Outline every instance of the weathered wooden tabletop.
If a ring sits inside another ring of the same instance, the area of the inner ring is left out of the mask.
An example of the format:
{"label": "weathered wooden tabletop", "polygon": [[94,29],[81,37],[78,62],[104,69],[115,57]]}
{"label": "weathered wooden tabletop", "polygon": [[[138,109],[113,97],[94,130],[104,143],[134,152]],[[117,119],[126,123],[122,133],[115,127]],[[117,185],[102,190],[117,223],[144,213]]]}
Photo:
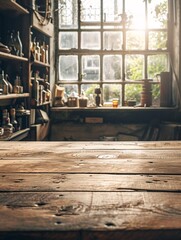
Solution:
{"label": "weathered wooden tabletop", "polygon": [[65,240],[143,240],[147,239],[152,240],[181,240],[181,142],[173,142],[0,142],[0,239],[24,240],[35,239],[56,240],[60,239]]}

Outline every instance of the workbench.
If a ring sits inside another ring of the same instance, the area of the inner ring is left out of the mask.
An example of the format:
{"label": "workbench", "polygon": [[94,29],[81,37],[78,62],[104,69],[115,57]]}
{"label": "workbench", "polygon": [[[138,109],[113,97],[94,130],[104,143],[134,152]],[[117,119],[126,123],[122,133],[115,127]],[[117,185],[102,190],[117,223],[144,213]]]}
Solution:
{"label": "workbench", "polygon": [[27,240],[31,239],[60,240],[161,240],[181,240],[181,142],[177,141],[157,142],[143,142],[139,141],[125,142],[110,141],[106,142],[70,142],[1,142],[0,149],[0,240]]}

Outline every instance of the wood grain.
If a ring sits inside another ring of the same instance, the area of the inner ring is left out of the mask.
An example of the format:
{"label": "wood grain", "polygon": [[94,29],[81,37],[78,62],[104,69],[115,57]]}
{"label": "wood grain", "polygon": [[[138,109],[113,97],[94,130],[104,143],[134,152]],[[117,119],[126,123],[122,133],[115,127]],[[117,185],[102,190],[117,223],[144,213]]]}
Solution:
{"label": "wood grain", "polygon": [[129,175],[107,174],[42,174],[12,174],[8,173],[6,174],[0,174],[0,180],[1,182],[0,191],[81,191],[121,191],[160,191],[181,192],[181,175]]}
{"label": "wood grain", "polygon": [[116,151],[114,153],[108,152],[97,151],[93,153],[89,150],[85,151],[87,152],[77,151],[73,152],[69,151],[63,151],[63,153],[57,154],[54,153],[50,154],[45,153],[38,155],[38,153],[30,155],[30,153],[24,156],[21,154],[15,154],[19,157],[16,161],[12,156],[12,152],[9,157],[1,155],[0,164],[0,172],[3,173],[9,172],[40,173],[48,173],[52,172],[57,173],[111,173],[134,174],[177,174],[181,174],[181,161],[177,161],[180,157],[180,151],[173,153],[168,153],[166,157],[163,152],[159,158],[159,151],[155,154],[150,153],[150,157],[148,156],[149,154],[147,153],[145,158],[137,154],[133,155],[136,151],[120,153]]}
{"label": "wood grain", "polygon": [[90,142],[86,141],[82,142],[64,142],[59,141],[55,142],[51,141],[52,142],[39,142],[37,145],[37,142],[31,142],[31,144],[28,142],[9,142],[7,146],[7,142],[1,142],[0,149],[0,154],[4,149],[5,151],[9,150],[14,151],[19,150],[19,152],[26,151],[39,151],[41,152],[50,150],[51,151],[56,151],[61,149],[76,150],[74,149],[89,150],[87,149],[94,150],[114,150],[133,149],[137,150],[144,149],[142,150],[151,149],[155,150],[160,149],[166,150],[177,149],[181,149],[181,142],[179,141],[155,141],[147,142],[143,141],[119,142]]}
{"label": "wood grain", "polygon": [[177,193],[170,193],[124,192],[125,193],[119,192],[88,192],[84,193],[80,192],[66,192],[48,193],[44,192],[40,193],[23,193],[0,193],[0,230],[28,230],[68,230],[66,231],[83,230],[108,231],[108,229],[113,230],[151,230],[162,230],[181,229],[181,195]]}
{"label": "wood grain", "polygon": [[181,142],[7,142],[1,142],[0,147],[0,240],[14,239],[23,240],[38,239],[53,240],[134,240],[142,239],[153,240],[181,240],[181,143]]}

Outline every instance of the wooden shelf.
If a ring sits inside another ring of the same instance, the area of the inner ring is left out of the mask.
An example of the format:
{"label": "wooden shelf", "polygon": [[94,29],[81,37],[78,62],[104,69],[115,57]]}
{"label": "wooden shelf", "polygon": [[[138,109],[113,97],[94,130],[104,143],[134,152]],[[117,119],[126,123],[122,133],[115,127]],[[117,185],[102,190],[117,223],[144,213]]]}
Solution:
{"label": "wooden shelf", "polygon": [[48,101],[40,104],[32,105],[32,107],[37,107],[44,106],[52,103],[50,102],[52,101]]}
{"label": "wooden shelf", "polygon": [[18,14],[29,14],[29,11],[16,2],[17,1],[11,0],[0,0],[0,10],[10,10],[14,11]]}
{"label": "wooden shelf", "polygon": [[23,129],[12,134],[8,136],[0,136],[0,141],[7,141],[14,140],[19,141],[23,139],[28,136],[28,134],[30,130],[30,128],[25,128],[27,129]]}
{"label": "wooden shelf", "polygon": [[37,104],[37,108],[39,106],[42,106],[47,105],[51,103],[50,101],[46,102],[45,102],[41,104]]}
{"label": "wooden shelf", "polygon": [[50,67],[50,64],[48,64],[35,60],[32,62],[33,65],[38,66],[46,67]]}
{"label": "wooden shelf", "polygon": [[138,112],[145,111],[167,111],[174,111],[179,109],[176,107],[134,107],[130,106],[132,107],[125,106],[127,107],[122,106],[117,108],[109,107],[70,107],[64,106],[66,107],[53,107],[51,108],[51,112],[71,111],[80,111],[89,112],[94,111],[92,112],[109,111],[125,112],[130,111],[140,111]]}
{"label": "wooden shelf", "polygon": [[23,98],[28,97],[31,95],[28,93],[24,93],[20,94],[14,94],[0,95],[0,100],[5,100],[19,98]]}
{"label": "wooden shelf", "polygon": [[20,57],[12,54],[1,52],[0,53],[0,58],[3,59],[14,60],[18,61],[22,61],[27,62],[28,60],[28,58]]}

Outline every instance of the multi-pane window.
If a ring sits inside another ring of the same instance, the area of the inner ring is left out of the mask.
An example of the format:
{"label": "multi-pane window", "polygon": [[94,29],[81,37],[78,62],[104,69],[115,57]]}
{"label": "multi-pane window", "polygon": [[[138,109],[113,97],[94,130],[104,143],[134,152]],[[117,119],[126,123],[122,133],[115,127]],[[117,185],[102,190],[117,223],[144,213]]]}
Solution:
{"label": "multi-pane window", "polygon": [[144,80],[151,82],[152,90],[152,104],[159,107],[160,85],[159,73],[169,71],[168,30],[168,0],[114,0],[110,1],[106,0],[57,0],[56,12],[58,12],[58,45],[57,49],[58,63],[58,83],[64,86],[66,96],[75,95],[80,96],[82,92],[89,98],[93,95],[96,87],[100,87],[102,94],[102,103],[111,102],[116,96],[119,100],[120,106],[124,106],[126,101],[133,100],[139,105],[142,88]]}

